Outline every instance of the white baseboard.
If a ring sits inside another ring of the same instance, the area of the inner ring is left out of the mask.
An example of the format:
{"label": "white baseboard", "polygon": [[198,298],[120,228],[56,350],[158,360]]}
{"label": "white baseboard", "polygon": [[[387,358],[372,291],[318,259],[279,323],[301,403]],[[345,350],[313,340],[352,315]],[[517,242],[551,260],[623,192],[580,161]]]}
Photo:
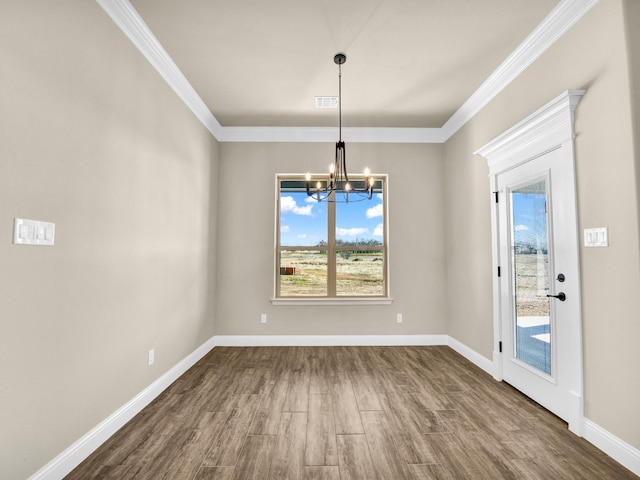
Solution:
{"label": "white baseboard", "polygon": [[598,448],[635,474],[640,477],[640,451],[612,434],[590,420],[585,418],[583,421],[583,437]]}
{"label": "white baseboard", "polygon": [[215,337],[212,337],[131,400],[82,437],[41,469],[31,476],[29,480],[61,480],[138,413],[148,405],[170,385],[210,351],[215,345]]}
{"label": "white baseboard", "polygon": [[492,376],[494,375],[494,369],[493,362],[470,348],[464,344],[449,336],[446,336],[448,340],[447,345],[455,351]]}
{"label": "white baseboard", "polygon": [[448,335],[298,335],[269,335],[261,336],[241,335],[239,336],[215,336],[216,346],[334,346],[416,346],[439,345],[447,345]]}

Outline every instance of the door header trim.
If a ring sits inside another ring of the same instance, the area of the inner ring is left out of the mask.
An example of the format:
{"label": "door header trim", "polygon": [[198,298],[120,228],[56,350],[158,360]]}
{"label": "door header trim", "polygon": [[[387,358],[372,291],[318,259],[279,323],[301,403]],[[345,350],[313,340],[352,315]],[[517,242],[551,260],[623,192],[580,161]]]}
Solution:
{"label": "door header trim", "polygon": [[491,176],[509,169],[542,153],[553,149],[574,138],[574,111],[586,90],[568,90],[563,93],[517,124],[504,132],[473,153],[487,159]]}

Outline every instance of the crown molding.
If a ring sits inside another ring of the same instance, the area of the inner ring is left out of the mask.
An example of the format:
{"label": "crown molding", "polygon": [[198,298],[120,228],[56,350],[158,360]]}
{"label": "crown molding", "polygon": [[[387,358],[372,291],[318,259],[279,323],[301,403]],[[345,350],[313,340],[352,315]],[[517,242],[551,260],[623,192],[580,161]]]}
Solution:
{"label": "crown molding", "polygon": [[[485,81],[449,119],[441,128],[344,128],[345,138],[352,142],[383,143],[444,143],[472,118],[596,4],[600,0],[562,0],[520,45]],[[221,142],[335,142],[335,128],[319,127],[225,127],[220,124],[128,0],[95,0],[99,4],[216,139]]]}
{"label": "crown molding", "polygon": [[[335,142],[337,137],[337,127],[222,127],[220,135],[217,139],[221,142]],[[342,133],[343,139],[351,143],[442,143],[447,139],[444,139],[440,128],[372,128],[342,127]]]}
{"label": "crown molding", "polygon": [[562,0],[552,11],[485,81],[453,115],[443,126],[445,141],[458,131],[463,126],[541,55],[588,11],[597,4],[599,0]]}
{"label": "crown molding", "polygon": [[96,0],[109,16],[145,57],[214,137],[218,138],[221,134],[222,127],[201,98],[146,24],[128,0]]}

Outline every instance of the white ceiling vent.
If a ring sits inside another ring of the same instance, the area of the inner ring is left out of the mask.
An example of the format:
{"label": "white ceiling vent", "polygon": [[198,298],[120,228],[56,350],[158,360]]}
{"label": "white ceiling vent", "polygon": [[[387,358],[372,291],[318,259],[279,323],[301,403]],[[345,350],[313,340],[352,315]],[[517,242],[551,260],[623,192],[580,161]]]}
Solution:
{"label": "white ceiling vent", "polygon": [[316,108],[321,109],[330,109],[338,107],[338,96],[315,96],[315,102]]}

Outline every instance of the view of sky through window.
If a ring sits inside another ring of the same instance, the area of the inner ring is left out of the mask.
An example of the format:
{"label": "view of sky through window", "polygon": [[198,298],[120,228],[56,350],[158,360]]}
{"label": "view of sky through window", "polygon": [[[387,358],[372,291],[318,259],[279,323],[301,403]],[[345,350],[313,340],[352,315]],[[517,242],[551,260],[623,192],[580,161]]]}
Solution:
{"label": "view of sky through window", "polygon": [[[285,246],[314,246],[327,241],[327,203],[318,201],[304,192],[292,192],[282,191],[280,199],[281,212],[280,229],[280,245]],[[336,239],[352,242],[356,240],[372,240],[383,241],[383,205],[381,193],[374,193],[372,200],[336,204]]]}
{"label": "view of sky through window", "polygon": [[545,209],[546,209],[546,195],[544,191],[540,192],[523,192],[515,191],[512,193],[513,213],[514,244],[518,250],[528,249],[532,252],[540,251],[546,253],[548,246],[547,229]]}

